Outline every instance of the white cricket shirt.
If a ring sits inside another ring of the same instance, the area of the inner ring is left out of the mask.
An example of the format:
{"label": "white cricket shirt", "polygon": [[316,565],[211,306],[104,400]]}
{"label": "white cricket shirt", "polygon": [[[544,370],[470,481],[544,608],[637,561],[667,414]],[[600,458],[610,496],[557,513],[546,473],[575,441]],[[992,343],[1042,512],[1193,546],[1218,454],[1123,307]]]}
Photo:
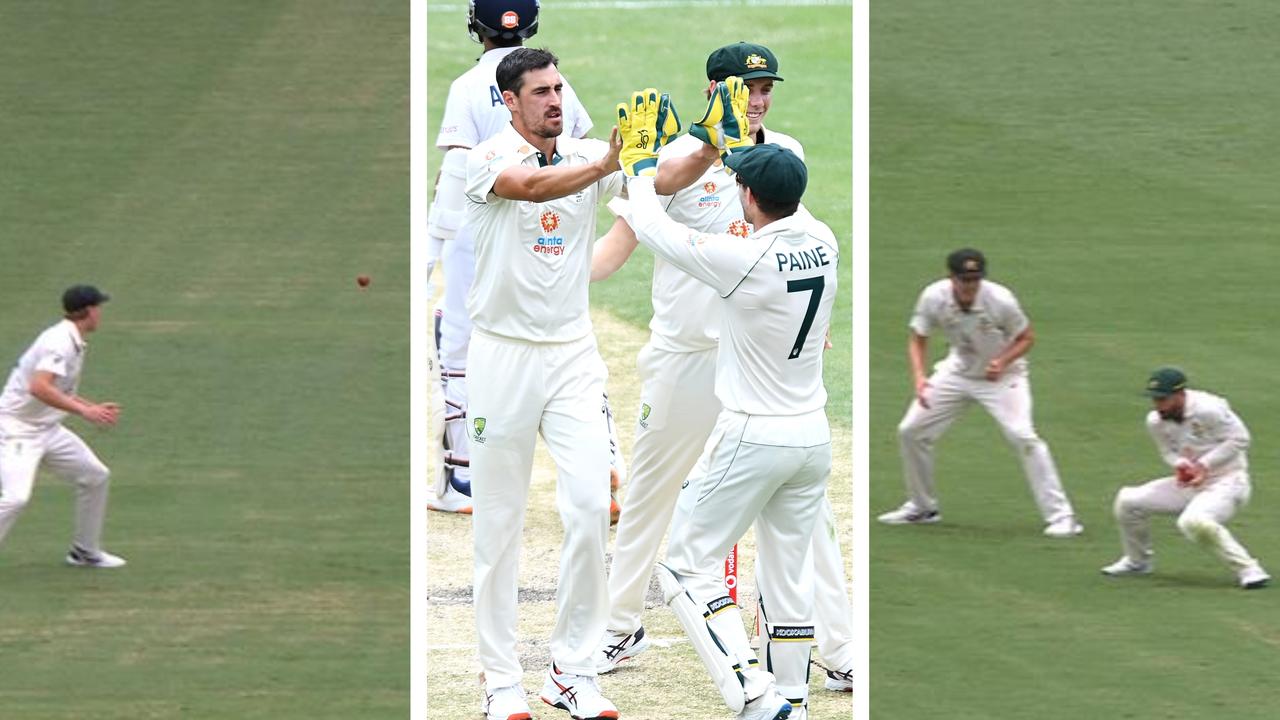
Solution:
{"label": "white cricket shirt", "polygon": [[[955,299],[950,279],[945,278],[929,285],[921,292],[909,325],[916,334],[927,337],[940,330],[946,335],[950,351],[934,368],[939,371],[948,371],[969,378],[984,378],[987,364],[1006,349],[1014,339],[1029,326],[1029,321],[1012,292],[1002,285],[983,279],[976,297],[969,310],[963,310]],[[1027,360],[1022,356],[1005,368],[1007,373],[1026,374]]]}
{"label": "white cricket shirt", "polygon": [[0,396],[0,429],[7,433],[37,432],[53,427],[62,421],[68,413],[48,405],[30,394],[29,388],[32,379],[37,372],[46,371],[53,374],[55,386],[64,393],[74,395],[77,390],[87,345],[73,321],[64,319],[42,332],[31,346],[24,352],[11,372]]}
{"label": "white cricket shirt", "polygon": [[[451,84],[436,145],[442,149],[454,146],[472,148],[501,131],[510,121],[510,113],[505,104],[496,83],[496,69],[500,61],[517,47],[493,49],[484,53],[475,66],[455,79]],[[591,120],[569,83],[561,76],[563,84],[562,111],[564,134],[576,138],[584,137],[592,126]]]}
{"label": "white cricket shirt", "polygon": [[[658,349],[670,352],[696,352],[716,347],[719,338],[720,308],[714,290],[658,256],[654,262],[651,297],[654,312],[650,322],[651,344]],[[702,232],[746,237],[753,229],[744,219],[735,178],[718,159],[696,182],[670,196],[659,196],[668,216],[678,223]],[[696,153],[705,143],[687,133],[660,150],[658,164]],[[778,144],[789,149],[803,160],[803,150],[799,143],[789,136],[764,129],[765,142]]]}
{"label": "white cricket shirt", "polygon": [[1182,423],[1162,419],[1157,411],[1153,410],[1147,414],[1146,425],[1163,459],[1172,466],[1181,458],[1196,460],[1206,466],[1212,476],[1247,470],[1247,449],[1250,443],[1250,434],[1243,422],[1231,409],[1226,399],[1204,391],[1186,390],[1183,419]]}
{"label": "white cricket shirt", "polygon": [[[511,200],[498,197],[491,192],[500,172],[520,164],[537,169],[539,165],[538,153],[511,125],[472,150],[467,161],[467,219],[476,241],[476,273],[467,304],[475,329],[502,338],[530,342],[568,342],[582,338],[592,331],[588,311],[588,287],[598,205],[620,193],[623,184],[620,170],[571,195],[544,203]],[[600,140],[563,138],[557,139],[558,166],[577,166],[593,163],[608,153],[608,144]]]}
{"label": "white cricket shirt", "polygon": [[663,212],[651,178],[635,178],[629,181],[629,222],[641,242],[676,267],[711,287],[722,300],[719,348],[716,373],[716,395],[726,410],[755,415],[799,415],[824,408],[827,397],[822,378],[824,338],[830,323],[837,283],[838,248],[834,243],[810,232],[810,219],[793,215],[758,229],[746,237],[700,232],[675,222]]}

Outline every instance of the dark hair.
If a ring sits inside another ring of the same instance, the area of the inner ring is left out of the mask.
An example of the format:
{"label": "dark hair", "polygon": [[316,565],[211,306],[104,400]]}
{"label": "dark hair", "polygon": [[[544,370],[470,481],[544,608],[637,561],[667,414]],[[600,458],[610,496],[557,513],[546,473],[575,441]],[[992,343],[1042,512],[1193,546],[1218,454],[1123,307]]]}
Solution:
{"label": "dark hair", "polygon": [[500,92],[510,91],[518,95],[524,84],[524,76],[527,72],[557,65],[559,61],[557,57],[547,49],[541,48],[528,48],[522,47],[509,54],[501,60],[496,70],[496,81]]}
{"label": "dark hair", "polygon": [[[757,193],[755,189],[751,189],[754,200],[761,211],[771,218],[778,219],[791,216],[797,212],[800,203],[799,199],[791,201],[778,201],[764,197]],[[737,178],[738,184],[750,188],[750,187]]]}

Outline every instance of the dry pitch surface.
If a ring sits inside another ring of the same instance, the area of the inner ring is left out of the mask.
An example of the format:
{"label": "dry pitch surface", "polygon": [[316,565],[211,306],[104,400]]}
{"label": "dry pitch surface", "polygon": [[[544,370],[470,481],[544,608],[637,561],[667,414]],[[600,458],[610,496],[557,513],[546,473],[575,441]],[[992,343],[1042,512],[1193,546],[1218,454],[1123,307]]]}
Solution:
{"label": "dry pitch surface", "polygon": [[[428,718],[479,717],[480,697],[472,600],[472,545],[470,517],[432,512],[428,518]],[[655,584],[651,585],[643,623],[655,643],[648,651],[601,679],[602,691],[616,704],[625,720],[671,720],[675,718],[731,718],[672,613],[663,606]],[[554,622],[556,585],[562,529],[554,504],[555,468],[540,441],[531,488],[521,560],[519,633],[524,680],[534,719],[563,720],[568,715],[537,700],[549,662],[548,639]],[[610,369],[609,391],[626,456],[630,457],[633,424],[629,422],[638,404],[639,383],[633,361],[647,338],[647,330],[625,323],[596,308],[591,312],[601,350]],[[849,430],[834,427],[834,465],[829,492],[844,538],[851,537],[851,444]],[[824,690],[822,671],[814,665],[811,676],[810,719],[845,718],[852,714],[851,695]],[[751,579],[755,553],[751,532],[740,545],[742,587],[739,598],[744,608],[753,607],[754,585]],[[848,568],[852,550],[847,539],[841,543]]]}

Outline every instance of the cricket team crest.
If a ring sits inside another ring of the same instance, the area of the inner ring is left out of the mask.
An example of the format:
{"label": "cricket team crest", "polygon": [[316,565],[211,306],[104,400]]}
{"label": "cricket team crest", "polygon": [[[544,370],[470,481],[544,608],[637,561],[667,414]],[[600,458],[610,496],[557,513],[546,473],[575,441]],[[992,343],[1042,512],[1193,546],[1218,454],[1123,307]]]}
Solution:
{"label": "cricket team crest", "polygon": [[651,413],[652,407],[647,403],[642,403],[640,415],[637,423],[643,428],[648,428],[647,420]]}
{"label": "cricket team crest", "polygon": [[752,53],[745,58],[745,66],[749,69],[766,69],[768,65],[766,58],[756,53]]}
{"label": "cricket team crest", "polygon": [[750,234],[751,228],[749,224],[743,220],[739,219],[731,222],[727,228],[727,232],[732,235],[742,238],[746,238]]}
{"label": "cricket team crest", "polygon": [[486,427],[486,418],[482,417],[473,418],[473,441],[479,443],[483,443],[487,440],[482,436]]}

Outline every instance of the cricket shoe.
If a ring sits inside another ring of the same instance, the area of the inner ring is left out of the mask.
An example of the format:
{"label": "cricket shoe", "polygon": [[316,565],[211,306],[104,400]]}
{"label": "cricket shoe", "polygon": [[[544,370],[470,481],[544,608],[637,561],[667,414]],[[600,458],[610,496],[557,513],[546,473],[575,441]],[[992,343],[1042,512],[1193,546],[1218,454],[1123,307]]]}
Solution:
{"label": "cricket shoe", "polygon": [[844,671],[826,670],[826,679],[824,683],[825,689],[838,692],[852,692],[853,688],[852,667]]}
{"label": "cricket shoe", "polygon": [[1126,555],[1115,562],[1100,569],[1102,574],[1114,577],[1133,575],[1145,575],[1150,574],[1153,570],[1153,564],[1149,562],[1138,563],[1133,561]]}
{"label": "cricket shoe", "polygon": [[126,559],[104,551],[91,552],[83,549],[76,545],[72,545],[65,558],[66,565],[81,567],[106,568],[118,568],[127,564]]}
{"label": "cricket shoe", "polygon": [[769,688],[765,693],[754,699],[747,702],[742,712],[737,716],[738,720],[784,720],[791,715],[793,708],[789,701],[777,692],[775,687],[771,684]]}
{"label": "cricket shoe", "polygon": [[541,698],[546,704],[566,711],[575,720],[616,720],[620,715],[612,703],[601,695],[595,677],[584,676],[560,672],[553,662],[541,693]]}
{"label": "cricket shoe", "polygon": [[436,511],[472,515],[472,498],[459,492],[451,486],[447,486],[443,495],[438,495],[427,503],[428,509]]}
{"label": "cricket shoe", "polygon": [[912,501],[907,501],[898,508],[878,516],[878,521],[885,524],[893,525],[916,524],[928,524],[940,522],[942,517],[938,510],[925,510],[918,508]]}
{"label": "cricket shoe", "polygon": [[496,689],[492,691],[484,689],[485,698],[482,704],[482,710],[487,720],[531,720],[531,711],[525,698],[526,694],[522,686],[517,684]]}
{"label": "cricket shoe", "polygon": [[1083,526],[1077,522],[1074,516],[1069,516],[1050,523],[1044,528],[1043,533],[1046,536],[1056,538],[1067,538],[1076,536],[1082,534],[1083,530]]}
{"label": "cricket shoe", "polygon": [[648,648],[651,643],[645,634],[643,626],[634,633],[627,634],[607,632],[600,646],[597,650],[596,661],[597,672],[602,674],[610,672],[617,668],[622,662],[636,656]]}
{"label": "cricket shoe", "polygon": [[617,497],[617,492],[620,486],[621,482],[619,470],[615,467],[610,467],[610,498],[610,522],[611,526],[616,525],[620,519],[621,507]]}
{"label": "cricket shoe", "polygon": [[1238,576],[1241,589],[1259,589],[1267,586],[1271,578],[1259,564],[1255,564],[1241,570]]}

